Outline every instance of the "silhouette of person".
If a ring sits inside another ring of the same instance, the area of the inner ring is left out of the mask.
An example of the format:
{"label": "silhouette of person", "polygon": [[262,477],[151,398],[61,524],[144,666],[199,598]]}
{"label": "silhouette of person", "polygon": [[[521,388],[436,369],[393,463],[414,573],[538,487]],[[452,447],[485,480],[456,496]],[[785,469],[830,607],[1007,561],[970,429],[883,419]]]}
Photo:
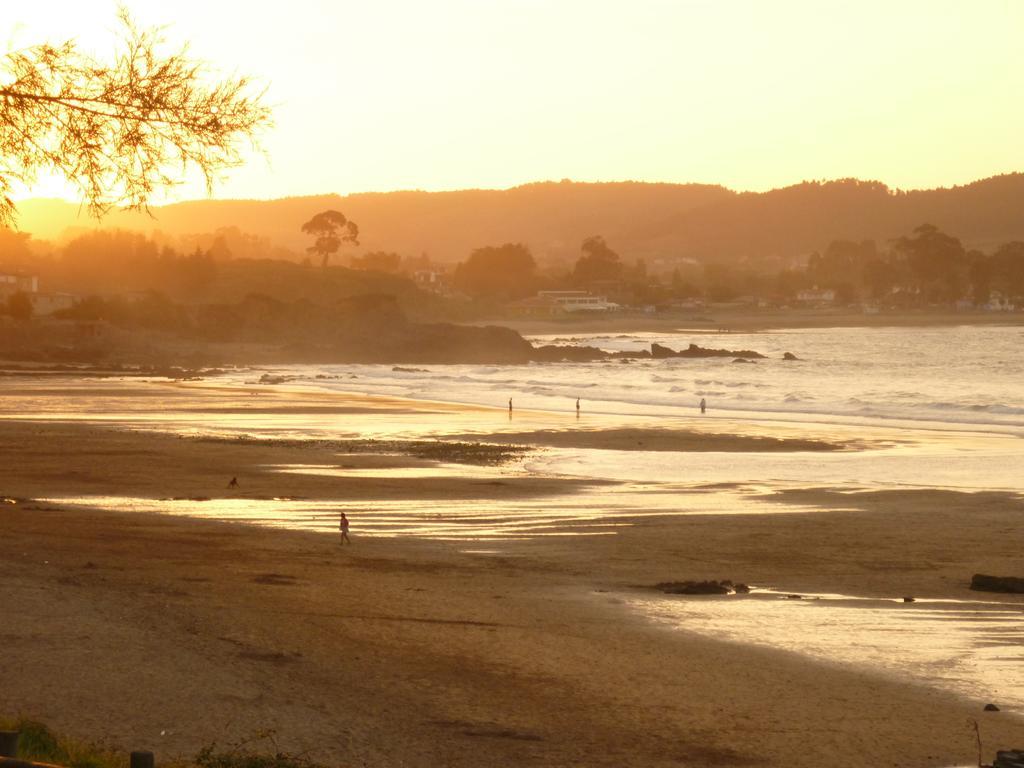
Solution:
{"label": "silhouette of person", "polygon": [[346,544],[352,544],[348,534],[349,530],[349,521],[343,511],[340,514],[339,526],[340,536],[339,544],[343,545]]}
{"label": "silhouette of person", "polygon": [[510,415],[513,409],[512,402],[512,398],[509,398],[508,404],[508,408]]}
{"label": "silhouette of person", "polygon": [[232,477],[232,478],[228,484],[229,489],[230,488],[236,488],[240,485],[239,484],[237,480],[237,477]]}
{"label": "silhouette of person", "polygon": [[581,398],[577,397],[575,406],[577,415],[579,415],[580,411],[580,399]]}
{"label": "silhouette of person", "polygon": [[700,411],[703,415],[706,411],[706,399],[702,398],[700,402]]}

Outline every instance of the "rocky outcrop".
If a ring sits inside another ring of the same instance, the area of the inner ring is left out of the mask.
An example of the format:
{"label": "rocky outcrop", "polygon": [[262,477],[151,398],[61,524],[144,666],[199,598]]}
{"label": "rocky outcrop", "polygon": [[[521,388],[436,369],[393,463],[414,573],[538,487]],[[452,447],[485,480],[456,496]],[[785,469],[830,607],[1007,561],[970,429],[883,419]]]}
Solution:
{"label": "rocky outcrop", "polygon": [[294,379],[294,376],[286,376],[263,373],[257,382],[266,385],[275,385],[282,384]]}
{"label": "rocky outcrop", "polygon": [[1024,578],[1014,577],[1003,577],[980,574],[974,574],[971,582],[970,589],[977,591],[995,592],[1002,593],[1024,593]]}
{"label": "rocky outcrop", "polygon": [[782,359],[788,361],[795,361],[799,359],[797,356],[790,352],[784,352]]}
{"label": "rocky outcrop", "polygon": [[536,362],[590,362],[604,360],[662,359],[687,358],[734,357],[736,362],[753,362],[755,358],[764,358],[762,354],[749,350],[733,350],[704,348],[691,343],[688,348],[679,351],[657,343],[652,343],[650,350],[631,351],[627,350],[608,352],[592,346],[564,346],[546,345],[532,348],[531,359]]}
{"label": "rocky outcrop", "polygon": [[339,331],[333,342],[321,356],[337,361],[361,363],[412,364],[519,364],[529,362],[534,351],[532,345],[514,330],[499,326],[472,326],[443,323],[424,324],[407,322],[395,318],[388,322],[361,321]]}
{"label": "rocky outcrop", "polygon": [[656,359],[677,358],[695,358],[728,357],[748,359],[763,358],[763,354],[750,350],[735,350],[706,348],[691,343],[685,350],[675,351],[670,348],[653,342],[651,348],[651,357]]}
{"label": "rocky outcrop", "polygon": [[757,359],[764,358],[763,354],[750,350],[735,350],[704,348],[691,343],[688,348],[677,353],[676,357],[696,358],[719,357],[728,357],[752,359]]}

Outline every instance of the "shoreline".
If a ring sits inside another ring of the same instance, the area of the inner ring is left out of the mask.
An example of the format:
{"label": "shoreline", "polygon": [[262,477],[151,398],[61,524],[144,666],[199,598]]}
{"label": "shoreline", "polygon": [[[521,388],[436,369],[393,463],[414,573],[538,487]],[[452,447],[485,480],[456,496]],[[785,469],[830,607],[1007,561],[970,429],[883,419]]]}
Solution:
{"label": "shoreline", "polygon": [[[981,714],[980,701],[858,668],[817,662],[803,655],[666,630],[625,605],[637,586],[678,578],[728,578],[798,592],[832,592],[873,596],[974,597],[965,586],[972,572],[1013,570],[1024,504],[1018,495],[931,490],[855,492],[813,487],[777,498],[818,511],[773,515],[770,506],[721,518],[710,511],[675,514],[622,505],[615,493],[583,491],[592,481],[534,475],[513,464],[440,473],[435,462],[398,454],[340,453],[346,445],[192,440],[130,427],[153,410],[205,418],[226,408],[249,423],[279,424],[295,394],[284,391],[252,399],[239,391],[107,381],[101,405],[121,412],[119,424],[61,422],[60,411],[96,387],[96,381],[79,388],[45,388],[30,396],[49,400],[44,420],[0,419],[0,494],[36,499],[80,495],[204,498],[273,505],[275,497],[294,496],[326,505],[365,504],[386,516],[414,514],[430,525],[431,500],[472,513],[510,507],[547,514],[554,499],[576,500],[568,515],[515,540],[446,541],[360,535],[360,517],[353,518],[353,546],[340,549],[331,535],[170,515],[25,502],[0,505],[7,546],[0,555],[0,605],[15,622],[1,631],[12,673],[0,694],[0,714],[31,714],[72,735],[104,734],[125,748],[155,747],[160,760],[274,727],[286,751],[307,753],[331,764],[491,766],[584,764],[818,766],[843,753],[853,765],[951,766],[976,760],[967,717],[979,719],[988,751],[1024,741],[1022,712]],[[500,414],[391,400],[367,400],[345,415],[349,432],[401,432],[406,418],[502,425]],[[615,535],[576,535],[589,529],[575,515],[594,503]],[[699,503],[733,504],[728,488],[674,489]],[[282,473],[280,466],[332,466],[332,474]],[[356,399],[315,395],[300,402],[353,406]],[[231,492],[226,480],[237,474],[242,488]]]}
{"label": "shoreline", "polygon": [[[0,377],[16,375],[22,370],[45,366],[52,369],[105,371],[131,376],[147,370],[153,374],[188,379],[205,370],[248,366],[373,364],[407,366],[465,364],[498,365],[553,362],[553,350],[544,350],[544,336],[677,332],[700,336],[720,336],[719,344],[727,344],[729,335],[805,329],[999,327],[1024,327],[1024,312],[894,311],[868,315],[848,308],[775,310],[712,306],[703,311],[670,313],[548,318],[499,317],[447,324],[454,330],[481,335],[476,346],[433,349],[427,354],[415,344],[394,350],[388,357],[363,351],[340,352],[327,347],[300,351],[284,343],[254,342],[209,342],[196,338],[169,338],[137,327],[122,339],[121,343],[100,354],[95,348],[76,349],[72,340],[55,346],[46,331],[39,338],[5,346],[0,365]],[[498,336],[486,339],[488,328]],[[533,357],[524,348],[532,348]]]}

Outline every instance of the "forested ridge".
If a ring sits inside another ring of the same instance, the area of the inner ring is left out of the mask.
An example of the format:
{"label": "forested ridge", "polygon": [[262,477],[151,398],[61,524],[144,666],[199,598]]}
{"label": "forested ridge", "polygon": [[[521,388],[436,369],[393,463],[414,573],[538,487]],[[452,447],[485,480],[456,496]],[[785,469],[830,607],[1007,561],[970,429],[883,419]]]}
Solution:
{"label": "forested ridge", "polygon": [[[152,217],[135,213],[114,213],[102,226],[179,237],[232,227],[261,243],[262,253],[235,253],[234,257],[304,257],[307,243],[299,227],[312,211],[335,208],[360,223],[362,250],[395,252],[409,256],[427,253],[434,262],[457,264],[482,243],[522,242],[529,247],[540,263],[575,261],[581,240],[599,232],[628,258],[713,261],[799,261],[836,239],[889,241],[928,221],[943,231],[956,232],[967,247],[986,249],[1011,240],[1024,240],[1024,174],[1014,173],[946,189],[897,192],[878,182],[847,180],[803,183],[766,192],[734,192],[720,186],[687,184],[540,182],[506,190],[416,191],[297,197],[266,201],[194,201],[154,208]],[[20,227],[40,239],[52,239],[96,225],[70,203],[36,200],[23,203]]]}

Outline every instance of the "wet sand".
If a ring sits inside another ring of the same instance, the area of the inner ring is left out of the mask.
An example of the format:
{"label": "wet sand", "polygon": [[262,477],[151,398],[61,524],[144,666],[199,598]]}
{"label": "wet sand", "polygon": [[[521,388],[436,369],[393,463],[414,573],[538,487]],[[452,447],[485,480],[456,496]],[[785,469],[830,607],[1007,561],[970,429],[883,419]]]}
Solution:
{"label": "wet sand", "polygon": [[[736,435],[693,428],[683,429],[622,427],[602,428],[585,427],[576,429],[538,430],[527,432],[509,432],[490,435],[487,439],[495,442],[522,445],[626,451],[672,451],[757,452],[790,451],[832,451],[844,448],[842,441],[830,441],[791,437],[782,437],[762,435]],[[455,439],[466,439],[471,436],[454,435]]]}
{"label": "wet sand", "polygon": [[[645,515],[603,510],[623,524],[610,536],[528,536],[496,543],[441,542],[405,537],[363,537],[354,518],[352,547],[339,547],[333,534],[245,526],[175,516],[74,508],[33,499],[102,495],[159,498],[244,498],[271,504],[274,496],[366,501],[454,499],[481,506],[592,493],[592,482],[532,475],[513,464],[498,483],[473,474],[362,473],[358,470],[432,466],[430,461],[396,454],[341,454],[333,445],[199,440],[129,428],[148,412],[199,414],[196,425],[212,421],[206,410],[243,407],[222,393],[111,384],[105,403],[84,399],[76,414],[102,423],[67,423],[67,390],[12,394],[0,423],[0,495],[25,500],[0,505],[0,641],[4,659],[0,714],[31,714],[75,736],[103,738],[125,748],[153,748],[159,761],[273,728],[279,748],[335,765],[406,766],[608,765],[937,766],[976,763],[971,717],[979,719],[987,754],[1024,743],[1024,721],[1017,712],[982,713],[981,704],[881,673],[716,639],[647,622],[627,604],[651,593],[638,587],[669,579],[729,578],[786,591],[971,599],[966,583],[975,571],[1013,574],[1018,567],[1024,507],[1017,495],[923,490],[849,493],[817,488],[783,494],[778,501],[808,506],[808,514]],[[371,399],[348,431],[402,431],[409,404]],[[284,392],[244,408],[253,421],[291,402]],[[473,423],[481,430],[479,408],[439,416],[445,426]],[[334,474],[280,473],[280,466],[334,466]],[[30,399],[45,419],[12,420]],[[237,492],[225,486],[233,475],[243,484]],[[358,404],[334,397],[339,409]]]}

